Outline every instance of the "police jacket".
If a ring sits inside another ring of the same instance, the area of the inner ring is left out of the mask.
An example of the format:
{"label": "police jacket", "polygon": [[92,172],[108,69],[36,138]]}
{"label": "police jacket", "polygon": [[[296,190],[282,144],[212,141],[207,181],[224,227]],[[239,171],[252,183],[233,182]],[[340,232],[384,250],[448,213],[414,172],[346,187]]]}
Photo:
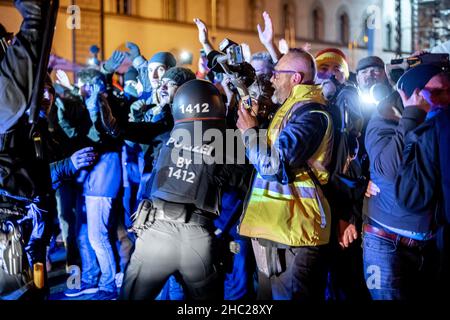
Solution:
{"label": "police jacket", "polygon": [[[190,205],[195,209],[218,216],[220,213],[222,196],[224,188],[229,187],[242,192],[246,185],[246,179],[245,177],[248,173],[248,166],[235,164],[218,164],[210,163],[200,160],[199,157],[206,156],[211,149],[206,145],[200,146],[177,146],[170,137],[162,148],[152,173],[151,182],[151,189],[144,197],[153,199],[156,198],[169,202]],[[178,147],[182,148],[197,149],[189,153],[188,157],[180,157],[178,162],[172,161],[173,150]]]}
{"label": "police jacket", "polygon": [[50,186],[50,177],[42,177],[42,173],[34,159],[34,147],[29,138],[30,128],[27,123],[28,118],[26,114],[28,103],[31,99],[34,82],[37,73],[38,55],[42,41],[42,34],[41,30],[43,22],[40,1],[17,1],[16,5],[24,18],[24,20],[12,46],[9,47],[0,63],[0,184],[0,188],[14,195],[29,198],[34,198],[40,193],[46,193]]}

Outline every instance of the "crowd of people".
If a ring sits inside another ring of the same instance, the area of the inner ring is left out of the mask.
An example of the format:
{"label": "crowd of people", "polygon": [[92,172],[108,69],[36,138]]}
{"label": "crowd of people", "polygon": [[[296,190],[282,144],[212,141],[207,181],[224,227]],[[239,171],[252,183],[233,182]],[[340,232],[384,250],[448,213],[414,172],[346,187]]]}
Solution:
{"label": "crowd of people", "polygon": [[[63,70],[51,70],[57,81],[45,80],[40,119],[51,176],[45,178],[33,159],[36,139],[29,139],[27,105],[33,93],[43,17],[39,1],[14,1],[25,20],[15,38],[1,27],[0,112],[0,298],[6,298],[31,281],[36,285],[36,265],[52,266],[46,251],[51,239],[61,234],[65,245],[67,271],[78,265],[82,279],[63,293],[68,297],[94,296],[96,300],[254,300],[349,301],[430,299],[448,297],[450,198],[448,165],[450,133],[450,65],[445,63],[422,63],[405,70],[400,79],[393,80],[380,57],[370,56],[360,60],[354,73],[350,70],[346,55],[336,47],[310,54],[314,48],[279,48],[275,43],[271,16],[264,12],[265,27],[258,26],[259,39],[267,51],[248,56],[228,73],[222,54],[214,49],[204,22],[196,18],[202,54],[196,71],[180,66],[171,52],[159,52],[146,59],[137,44],[127,43],[127,52],[115,51],[110,58],[77,71],[74,84]],[[132,64],[124,75],[117,72],[127,61]],[[419,60],[426,52],[416,52],[413,57]]]}

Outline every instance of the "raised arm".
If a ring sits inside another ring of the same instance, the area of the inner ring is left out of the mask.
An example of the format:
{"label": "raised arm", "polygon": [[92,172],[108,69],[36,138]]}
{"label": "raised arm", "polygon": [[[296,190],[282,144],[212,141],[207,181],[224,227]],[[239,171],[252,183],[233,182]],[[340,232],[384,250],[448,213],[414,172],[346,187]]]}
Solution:
{"label": "raised arm", "polygon": [[195,17],[194,22],[197,26],[199,33],[199,41],[201,44],[207,56],[211,51],[213,51],[214,50],[209,38],[208,29],[205,24],[201,19],[196,18]]}
{"label": "raised arm", "polygon": [[272,20],[270,16],[267,12],[263,12],[263,16],[265,24],[264,31],[258,23],[257,27],[260,41],[264,46],[271,56],[274,63],[277,63],[280,58],[281,58],[281,54],[274,42],[274,30]]}

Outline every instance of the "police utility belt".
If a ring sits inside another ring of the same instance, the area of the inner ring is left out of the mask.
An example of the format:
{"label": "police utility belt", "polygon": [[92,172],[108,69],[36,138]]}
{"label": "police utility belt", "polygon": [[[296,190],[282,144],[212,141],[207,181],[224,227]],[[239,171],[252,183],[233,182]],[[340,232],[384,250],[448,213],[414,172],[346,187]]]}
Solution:
{"label": "police utility belt", "polygon": [[191,205],[167,202],[159,199],[155,199],[153,200],[143,200],[140,204],[137,211],[133,216],[133,226],[130,231],[140,235],[145,230],[151,227],[156,220],[172,222],[173,223],[188,223],[206,226],[213,224],[213,218],[202,214],[198,213],[198,209]]}
{"label": "police utility belt", "polygon": [[27,225],[30,229],[34,219],[28,217],[27,210],[28,212],[27,206],[34,201],[20,196],[16,196],[11,194],[5,190],[0,189],[0,199],[6,207],[2,206],[0,208],[0,268],[10,276],[16,276],[22,274],[29,266],[27,259],[25,247],[25,237],[23,227]]}
{"label": "police utility belt", "polygon": [[26,264],[25,245],[23,241],[22,229],[18,220],[21,215],[18,213],[12,214],[8,214],[8,210],[0,208],[0,268],[9,275],[14,276],[21,274],[24,269],[24,265]]}

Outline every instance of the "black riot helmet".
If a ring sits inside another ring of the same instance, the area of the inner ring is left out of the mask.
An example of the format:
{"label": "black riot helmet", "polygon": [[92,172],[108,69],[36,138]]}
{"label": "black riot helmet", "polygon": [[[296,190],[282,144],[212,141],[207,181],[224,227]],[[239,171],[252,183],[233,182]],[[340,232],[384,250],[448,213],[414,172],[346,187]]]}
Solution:
{"label": "black riot helmet", "polygon": [[0,23],[0,61],[2,60],[10,43],[13,38],[13,33],[8,33],[4,26]]}
{"label": "black riot helmet", "polygon": [[220,93],[216,87],[209,82],[202,80],[190,80],[179,88],[174,98],[172,106],[172,113],[174,118],[175,124],[187,123],[197,121],[207,122],[210,121],[224,121],[226,116],[226,109]]}

